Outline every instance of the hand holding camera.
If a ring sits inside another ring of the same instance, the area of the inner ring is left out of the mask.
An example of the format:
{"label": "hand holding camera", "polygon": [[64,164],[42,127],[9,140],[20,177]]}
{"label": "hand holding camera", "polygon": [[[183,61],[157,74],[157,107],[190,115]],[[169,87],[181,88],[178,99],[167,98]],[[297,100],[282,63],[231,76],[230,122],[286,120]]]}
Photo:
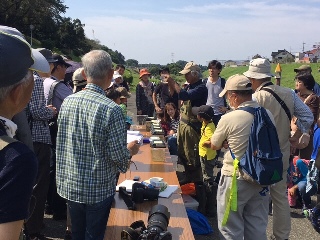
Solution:
{"label": "hand holding camera", "polygon": [[127,147],[130,152],[131,156],[136,155],[138,153],[140,146],[140,145],[136,139],[135,141],[133,141],[127,144]]}

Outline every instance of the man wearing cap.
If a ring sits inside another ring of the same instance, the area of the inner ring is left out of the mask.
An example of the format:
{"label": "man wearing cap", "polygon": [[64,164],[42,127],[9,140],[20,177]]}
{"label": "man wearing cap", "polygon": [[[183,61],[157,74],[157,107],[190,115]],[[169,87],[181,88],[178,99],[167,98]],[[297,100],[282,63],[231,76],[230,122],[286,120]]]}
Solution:
{"label": "man wearing cap", "polygon": [[115,71],[119,73],[122,77],[121,81],[121,85],[126,88],[127,91],[130,92],[130,89],[126,80],[122,78],[124,77],[123,76],[125,71],[125,66],[122,64],[117,64],[115,68]]}
{"label": "man wearing cap", "polygon": [[201,168],[198,151],[198,145],[200,137],[201,122],[192,113],[192,107],[198,107],[206,104],[208,91],[201,78],[201,68],[194,62],[188,62],[180,73],[184,75],[189,85],[183,90],[170,76],[167,80],[170,88],[175,90],[178,94],[178,98],[184,102],[180,109],[180,114],[181,118],[179,126],[177,139],[178,145],[178,155],[185,168],[186,179],[181,183],[192,182],[201,182],[202,180]]}
{"label": "man wearing cap", "polygon": [[116,175],[119,171],[123,173],[127,171],[131,156],[138,152],[139,146],[136,142],[126,143],[126,135],[125,120],[121,108],[111,100],[106,97],[104,91],[110,84],[113,74],[111,55],[102,50],[93,50],[82,57],[84,77],[87,81],[86,89],[67,97],[62,104],[58,118],[59,128],[57,140],[57,187],[59,195],[67,200],[71,218],[73,239],[87,239],[102,240],[104,236],[106,225],[116,189]]}
{"label": "man wearing cap", "polygon": [[[178,95],[174,88],[170,88],[167,82],[167,80],[170,76],[170,72],[168,67],[164,67],[166,68],[161,68],[159,71],[160,79],[161,77],[161,82],[156,86],[152,96],[155,107],[156,112],[162,112],[164,109],[166,104],[171,102],[175,104],[176,108],[180,109],[179,108],[178,101]],[[158,95],[158,100],[157,98]]]}
{"label": "man wearing cap", "polygon": [[[294,73],[295,72],[297,76],[303,74],[309,74],[311,75],[312,70],[310,66],[308,65],[302,65],[299,67],[294,69]],[[316,81],[313,89],[313,92],[318,96],[320,96],[320,86]]]}
{"label": "man wearing cap", "polygon": [[49,120],[50,131],[53,151],[52,158],[52,162],[50,174],[50,183],[47,202],[48,204],[47,206],[48,212],[53,211],[53,219],[56,220],[66,219],[66,205],[64,199],[60,198],[56,191],[55,178],[55,152],[56,140],[58,128],[57,119],[60,109],[62,103],[66,97],[72,94],[72,90],[70,86],[65,83],[64,80],[67,68],[72,66],[64,60],[63,57],[58,54],[53,54],[52,58],[56,61],[53,64],[53,68],[51,71],[51,75],[49,78],[45,78],[44,83],[44,94],[46,99],[47,105],[52,105],[57,109],[57,113],[53,118]]}
{"label": "man wearing cap", "polygon": [[283,180],[270,188],[270,192],[273,204],[273,238],[279,240],[288,239],[291,229],[290,210],[286,193],[286,182],[287,170],[289,166],[290,148],[290,144],[289,140],[290,134],[290,122],[293,115],[297,118],[296,124],[303,134],[299,141],[307,141],[309,131],[310,127],[313,122],[313,116],[310,110],[291,89],[272,84],[271,79],[272,75],[270,62],[266,59],[259,58],[251,60],[248,71],[243,74],[249,78],[252,84],[252,87],[255,92],[253,95],[258,104],[267,109],[273,114],[279,139],[280,146],[283,156]]}
{"label": "man wearing cap", "polygon": [[[42,227],[44,215],[44,210],[50,179],[49,180],[50,168],[51,146],[51,139],[48,121],[56,115],[56,108],[51,105],[46,106],[46,101],[44,95],[43,81],[41,77],[46,73],[33,72],[34,82],[34,86],[31,98],[27,108],[28,120],[32,135],[33,147],[38,160],[38,174],[35,186],[34,185],[33,194],[37,200],[31,216],[27,222],[27,228],[31,237],[39,236]],[[52,68],[55,61],[52,57],[52,52],[46,48],[37,49],[46,59]]]}
{"label": "man wearing cap", "polygon": [[[53,63],[54,67],[51,71],[51,77],[44,80],[44,92],[47,102],[47,104],[51,104],[56,107],[58,112],[59,112],[61,104],[66,97],[72,94],[72,89],[63,82],[66,73],[66,69],[71,66],[71,65],[63,60],[62,56],[61,56],[57,54],[53,54],[53,59],[56,61]],[[52,90],[52,97],[50,93]]]}
{"label": "man wearing cap", "polygon": [[83,69],[84,68],[78,68],[73,74],[72,79],[74,87],[73,92],[74,93],[78,92],[82,90],[83,90],[83,87],[84,89],[87,83],[87,81],[88,80],[84,79],[83,73],[82,75]]}
{"label": "man wearing cap", "polygon": [[0,50],[1,54],[0,63],[0,235],[2,239],[18,239],[22,226],[23,220],[27,218],[29,214],[29,207],[30,199],[37,174],[37,160],[35,155],[25,144],[13,139],[13,138],[18,127],[11,120],[14,115],[22,111],[30,100],[34,84],[32,70],[45,72],[49,71],[49,66],[45,59],[41,54],[34,51],[17,29],[4,26],[0,26]]}
{"label": "man wearing cap", "polygon": [[[227,203],[230,197],[230,191],[234,169],[233,164],[234,160],[229,150],[224,155],[223,164],[220,181],[218,187],[217,202],[218,225],[220,232],[220,239],[261,239],[267,240],[266,231],[268,220],[268,211],[269,197],[268,190],[263,190],[263,187],[257,184],[253,184],[243,179],[241,175],[238,171],[234,174],[237,174],[237,211],[230,211],[225,225],[222,224],[226,213],[228,215]],[[225,89],[218,95],[221,97],[225,96],[228,101],[231,108],[235,110],[223,115],[211,139],[211,148],[215,150],[219,149],[227,142],[230,149],[237,159],[241,159],[246,151],[251,130],[253,116],[251,113],[241,110],[242,107],[259,107],[258,103],[252,100],[252,87],[249,79],[242,75],[237,74],[230,77],[226,82]],[[271,113],[267,111],[271,120],[274,121]]]}

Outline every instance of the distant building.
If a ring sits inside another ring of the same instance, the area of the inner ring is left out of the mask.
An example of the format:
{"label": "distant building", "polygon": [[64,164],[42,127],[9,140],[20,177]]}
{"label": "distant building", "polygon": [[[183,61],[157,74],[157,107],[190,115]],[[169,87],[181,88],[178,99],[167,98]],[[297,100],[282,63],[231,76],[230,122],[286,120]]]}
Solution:
{"label": "distant building", "polygon": [[230,67],[233,66],[231,67],[237,66],[237,62],[232,60],[227,60],[226,62],[225,60],[224,66],[226,67]]}
{"label": "distant building", "polygon": [[273,64],[274,63],[278,63],[281,62],[279,63],[293,62],[295,60],[295,56],[286,50],[284,48],[283,50],[279,50],[276,52],[272,52],[271,55]]}
{"label": "distant building", "polygon": [[295,56],[295,62],[304,63],[315,63],[319,61],[320,57],[320,49],[318,48],[311,50],[301,53],[296,53]]}
{"label": "distant building", "polygon": [[319,58],[320,60],[320,49],[318,48],[316,49],[314,49],[306,52],[307,56],[308,55],[310,63],[311,62],[316,63]]}

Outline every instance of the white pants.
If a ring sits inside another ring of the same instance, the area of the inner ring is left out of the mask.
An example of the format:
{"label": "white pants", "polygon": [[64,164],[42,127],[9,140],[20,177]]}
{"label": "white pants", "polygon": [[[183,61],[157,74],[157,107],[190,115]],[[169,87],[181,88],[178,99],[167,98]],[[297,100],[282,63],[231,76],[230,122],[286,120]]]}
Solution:
{"label": "white pants", "polygon": [[229,218],[225,226],[222,226],[222,222],[229,197],[228,198],[229,187],[230,189],[233,177],[222,175],[219,183],[217,195],[217,204],[218,224],[220,235],[220,239],[233,240],[266,240],[267,238],[266,231],[268,222],[269,194],[269,188],[264,188],[258,185],[255,185],[247,181],[240,178],[237,179],[238,196],[237,203],[237,211],[235,212],[230,210]]}

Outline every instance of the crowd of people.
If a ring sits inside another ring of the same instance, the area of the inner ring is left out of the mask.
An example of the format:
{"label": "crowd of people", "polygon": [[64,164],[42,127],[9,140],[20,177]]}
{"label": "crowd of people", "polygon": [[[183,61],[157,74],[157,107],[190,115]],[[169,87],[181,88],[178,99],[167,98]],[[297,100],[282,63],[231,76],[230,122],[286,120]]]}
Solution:
{"label": "crowd of people", "polygon": [[[271,200],[273,219],[273,233],[271,239],[281,240],[288,239],[291,231],[290,207],[299,207],[304,211],[320,212],[320,198],[316,207],[312,206],[311,196],[317,193],[317,170],[315,166],[320,145],[319,96],[317,90],[319,86],[312,75],[310,66],[304,65],[296,69],[295,90],[273,84],[270,61],[260,57],[251,61],[247,71],[230,77],[226,80],[220,76],[222,64],[215,60],[208,62],[209,77],[203,80],[200,67],[194,62],[187,63],[181,73],[187,82],[182,86],[171,77],[169,68],[158,69],[161,81],[157,86],[150,79],[151,75],[147,68],[140,69],[140,80],[136,87],[136,101],[137,115],[156,116],[160,121],[171,155],[177,155],[185,170],[184,177],[179,184],[194,183],[199,206],[198,211],[210,218],[217,217],[220,239],[267,239],[266,231]],[[33,240],[46,239],[41,233],[45,213],[53,215],[54,220],[68,219],[65,239],[103,239],[119,175],[128,170],[132,156],[138,153],[139,145],[135,141],[127,144],[126,135],[132,121],[127,112],[127,99],[131,97],[129,85],[123,78],[125,66],[118,64],[114,70],[110,55],[102,50],[92,50],[81,58],[81,67],[74,70],[71,81],[66,78],[66,70],[72,66],[68,59],[45,48],[33,49],[17,29],[0,25],[0,147],[0,239],[17,239],[23,234]],[[235,170],[234,159],[241,159],[247,148],[253,117],[249,112],[239,110],[244,107],[265,108],[277,131],[283,164],[282,180],[271,186],[263,186],[246,181],[241,171]],[[235,174],[237,185],[237,201],[226,222],[224,216],[229,210],[228,201],[231,187]],[[214,171],[222,148],[231,150],[224,153],[220,172],[215,176]]]}
{"label": "crowd of people", "polygon": [[[221,239],[267,239],[266,231],[268,220],[268,214],[273,213],[273,233],[270,239],[288,239],[291,231],[290,206],[300,208],[304,211],[312,209],[311,196],[317,193],[316,182],[312,190],[307,190],[308,180],[310,173],[310,160],[314,162],[317,157],[319,144],[315,134],[318,127],[317,122],[319,115],[319,96],[316,91],[317,85],[311,73],[311,67],[306,64],[294,69],[296,73],[294,90],[274,84],[272,82],[271,64],[268,60],[261,58],[251,60],[248,70],[241,75],[231,76],[227,81],[219,75],[222,69],[221,63],[215,60],[208,63],[209,78],[202,78],[199,66],[193,62],[189,62],[180,73],[184,75],[187,85],[181,86],[170,77],[169,69],[165,68],[158,70],[162,80],[153,90],[153,106],[149,100],[147,107],[153,111],[142,113],[152,116],[156,113],[165,133],[169,135],[168,146],[170,154],[179,156],[179,162],[185,167],[185,178],[180,180],[180,184],[194,182],[196,189],[196,197],[199,203],[198,211],[209,217],[215,217],[216,208]],[[234,158],[241,159],[247,148],[250,131],[253,118],[252,114],[244,111],[233,111],[247,106],[256,108],[261,107],[266,109],[277,131],[283,162],[282,181],[268,187],[255,185],[244,180],[240,172],[236,170],[238,191],[237,211],[231,211],[227,223],[222,225],[224,214],[229,209],[226,204],[230,195],[230,190],[234,173]],[[213,170],[217,163],[221,148],[231,149],[234,156],[227,150],[223,157],[223,165],[221,171],[214,177]],[[177,128],[172,128],[171,123],[176,123],[176,118],[166,118],[165,114],[170,115],[171,109],[180,113],[180,121]],[[152,85],[147,92],[137,91],[137,110],[140,106],[141,92],[147,100],[151,95]],[[144,79],[145,85],[150,84],[148,69],[142,69],[139,76]],[[289,205],[291,198],[295,199],[295,205]],[[176,137],[173,147],[171,139],[172,135]],[[319,227],[318,219],[314,217],[314,223]],[[318,212],[316,207],[312,212]],[[316,178],[318,174],[313,171]]]}

